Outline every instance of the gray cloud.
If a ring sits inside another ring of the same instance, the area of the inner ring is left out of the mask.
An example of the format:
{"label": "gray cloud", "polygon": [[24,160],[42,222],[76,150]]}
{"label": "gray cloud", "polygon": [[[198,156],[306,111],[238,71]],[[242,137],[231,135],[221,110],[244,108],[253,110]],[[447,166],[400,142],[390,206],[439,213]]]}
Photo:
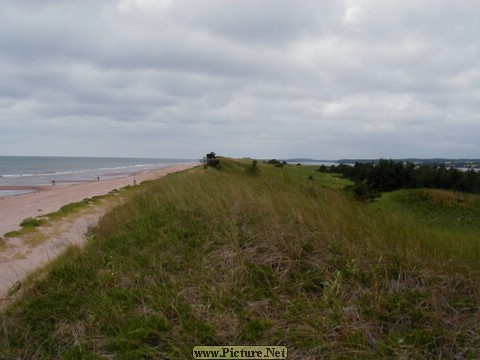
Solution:
{"label": "gray cloud", "polygon": [[423,2],[419,1],[322,1],[264,0],[260,1],[126,0],[67,2],[56,0],[10,2],[3,5],[0,17],[0,149],[3,154],[195,157],[212,150],[229,156],[278,157],[310,156],[315,158],[437,156],[460,157],[480,157],[478,148],[480,129],[480,82],[479,3],[473,0]]}

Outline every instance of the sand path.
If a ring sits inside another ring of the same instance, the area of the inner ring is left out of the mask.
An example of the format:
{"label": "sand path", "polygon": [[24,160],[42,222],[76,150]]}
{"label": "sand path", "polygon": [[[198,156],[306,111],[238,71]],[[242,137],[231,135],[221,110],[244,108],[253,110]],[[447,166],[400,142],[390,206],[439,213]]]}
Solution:
{"label": "sand path", "polygon": [[[39,243],[24,241],[26,239],[4,238],[4,244],[0,246],[0,305],[14,285],[19,284],[32,271],[46,264],[72,244],[82,244],[85,240],[85,234],[89,227],[95,226],[112,205],[112,201],[108,204],[104,204],[85,209],[79,214],[41,230],[43,239]],[[0,198],[0,237],[6,233],[20,228],[19,224],[26,218],[35,217],[57,211],[63,206],[67,204],[96,196],[104,195],[115,189],[119,189],[128,185],[139,184],[144,181],[159,178],[169,173],[181,171],[195,166],[195,164],[180,164],[145,172],[122,178],[110,180],[104,180],[75,184],[48,186],[39,188],[37,192]]]}

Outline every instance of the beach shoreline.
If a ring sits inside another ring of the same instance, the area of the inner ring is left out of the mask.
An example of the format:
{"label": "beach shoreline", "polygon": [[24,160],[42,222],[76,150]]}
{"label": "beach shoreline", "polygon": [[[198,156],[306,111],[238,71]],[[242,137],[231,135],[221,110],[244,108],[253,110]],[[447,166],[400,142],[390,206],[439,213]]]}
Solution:
{"label": "beach shoreline", "polygon": [[[152,180],[160,178],[168,174],[185,170],[197,165],[193,163],[168,166],[158,169],[141,172],[121,178],[76,183],[34,187],[28,186],[28,188],[35,188],[35,192],[8,196],[0,198],[0,239],[6,233],[20,229],[20,223],[27,218],[33,218],[57,211],[65,205],[81,201],[86,198],[105,195],[114,190]],[[65,224],[59,224],[60,230],[54,234],[46,235],[47,239],[37,246],[28,245],[14,238],[3,238],[5,245],[2,251],[0,247],[0,301],[17,281],[21,281],[32,271],[47,263],[58,255],[70,244],[80,244],[84,242],[85,234],[89,227],[95,226],[106,211],[108,207],[100,206],[86,214],[78,216]]]}
{"label": "beach shoreline", "polygon": [[0,237],[6,233],[20,228],[19,224],[26,218],[39,216],[58,211],[62,206],[88,198],[104,195],[113,190],[121,188],[129,185],[139,184],[144,181],[159,178],[169,173],[181,171],[192,167],[197,164],[191,163],[166,166],[158,169],[145,171],[114,179],[99,180],[78,182],[62,182],[55,185],[37,186],[3,186],[2,190],[31,191],[27,193],[17,194],[0,197]]}

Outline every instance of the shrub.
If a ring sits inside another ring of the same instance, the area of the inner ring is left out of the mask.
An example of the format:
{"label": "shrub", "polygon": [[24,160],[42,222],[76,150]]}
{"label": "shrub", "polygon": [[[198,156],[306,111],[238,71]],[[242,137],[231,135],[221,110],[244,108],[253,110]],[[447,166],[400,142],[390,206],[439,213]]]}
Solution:
{"label": "shrub", "polygon": [[251,165],[246,169],[247,174],[250,175],[254,176],[258,175],[260,171],[258,167],[258,162],[257,160],[253,160]]}
{"label": "shrub", "polygon": [[368,202],[373,201],[381,196],[381,193],[372,187],[367,184],[366,181],[356,181],[352,188],[355,199],[362,201]]}
{"label": "shrub", "polygon": [[23,220],[20,224],[21,227],[24,228],[33,228],[38,227],[44,224],[46,220],[42,220],[33,218],[30,217]]}
{"label": "shrub", "polygon": [[272,159],[265,162],[269,164],[276,165],[281,164],[281,162],[280,161],[275,159]]}
{"label": "shrub", "polygon": [[217,159],[215,152],[211,152],[207,154],[206,155],[202,160],[201,163],[203,164],[205,169],[209,166],[215,168],[219,169],[220,167],[220,161],[221,160]]}

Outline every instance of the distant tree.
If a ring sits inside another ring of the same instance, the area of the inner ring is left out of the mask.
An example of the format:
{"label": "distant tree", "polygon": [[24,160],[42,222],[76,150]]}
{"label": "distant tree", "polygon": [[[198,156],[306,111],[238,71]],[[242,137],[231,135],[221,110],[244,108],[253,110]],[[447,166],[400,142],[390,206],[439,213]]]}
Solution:
{"label": "distant tree", "polygon": [[355,182],[360,195],[364,189],[362,182],[364,182],[369,191],[374,190],[380,192],[397,190],[403,188],[437,188],[474,193],[480,193],[480,173],[473,170],[468,171],[464,171],[454,168],[448,168],[444,165],[438,166],[434,164],[425,165],[418,167],[411,163],[406,163],[390,160],[381,159],[375,163],[365,163],[357,162],[354,166],[340,165],[331,167],[330,171],[339,173]]}
{"label": "distant tree", "polygon": [[216,156],[215,152],[211,152],[207,154],[206,153],[206,157],[208,160],[212,160],[216,158]]}
{"label": "distant tree", "polygon": [[480,193],[480,174],[475,171],[475,170],[472,169],[466,172],[462,183],[462,187],[463,187],[465,191],[473,193]]}
{"label": "distant tree", "polygon": [[328,173],[330,171],[329,167],[328,167],[325,165],[321,165],[317,171],[324,173]]}
{"label": "distant tree", "polygon": [[287,163],[284,159],[284,161],[280,161],[276,159],[272,159],[267,161],[266,162],[266,163],[274,165],[276,167],[284,167],[282,166],[287,165]]}
{"label": "distant tree", "polygon": [[415,187],[420,188],[424,187],[427,188],[433,188],[438,186],[437,180],[440,173],[433,165],[429,165],[419,167],[416,171],[415,178]]}
{"label": "distant tree", "polygon": [[221,160],[217,159],[215,152],[211,152],[207,154],[206,154],[201,161],[205,169],[210,166],[211,167],[219,169],[220,167],[220,161]]}

